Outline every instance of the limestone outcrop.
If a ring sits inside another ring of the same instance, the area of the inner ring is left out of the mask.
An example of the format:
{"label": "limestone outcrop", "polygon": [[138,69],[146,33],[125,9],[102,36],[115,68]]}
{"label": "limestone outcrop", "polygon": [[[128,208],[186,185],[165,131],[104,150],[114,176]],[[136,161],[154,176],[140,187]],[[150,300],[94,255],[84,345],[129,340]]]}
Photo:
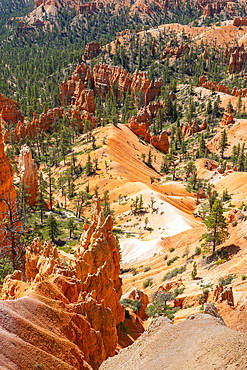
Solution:
{"label": "limestone outcrop", "polygon": [[234,47],[230,49],[229,54],[230,54],[229,67],[229,73],[231,73],[240,72],[245,64],[246,64],[247,58],[247,52],[243,51],[245,50],[243,43],[241,46]]}
{"label": "limestone outcrop", "polygon": [[151,135],[150,144],[154,146],[155,148],[164,153],[167,153],[169,150],[169,144],[168,135],[166,130],[163,130],[160,135],[155,136],[157,135]]}
{"label": "limestone outcrop", "polygon": [[122,299],[129,299],[133,301],[138,300],[140,301],[141,305],[141,306],[136,313],[136,315],[137,315],[143,320],[147,318],[149,318],[148,317],[145,311],[149,302],[149,299],[147,294],[140,290],[137,290],[134,286],[128,293],[123,296],[122,295]]}
{"label": "limestone outcrop", "polygon": [[[119,277],[120,269],[120,256],[116,240],[112,233],[113,229],[113,222],[110,216],[105,219],[101,211],[99,198],[95,197],[92,200],[92,212],[90,226],[86,221],[76,254],[76,259],[71,259],[69,263],[60,258],[57,248],[47,241],[42,244],[38,237],[26,250],[26,276],[28,283],[24,282],[18,272],[6,278],[4,284],[2,298],[10,300],[0,302],[0,324],[1,332],[8,331],[10,336],[16,336],[16,341],[21,343],[21,350],[16,346],[14,357],[9,356],[8,361],[13,361],[17,358],[19,368],[25,370],[26,363],[21,366],[23,353],[33,367],[38,358],[40,364],[50,364],[51,368],[64,370],[85,369],[98,369],[101,363],[108,357],[114,355],[118,341],[116,324],[124,320],[124,308],[119,301],[122,294],[122,283]],[[16,320],[14,311],[23,314],[18,326],[18,334],[15,330],[16,326],[11,324]],[[36,352],[36,356],[29,357],[29,338],[31,338],[31,343]],[[2,319],[2,313],[9,310],[8,323]],[[13,301],[17,298],[22,298],[21,300]],[[1,364],[5,364],[5,357]],[[6,339],[5,346],[9,345]],[[29,325],[24,324],[28,320]]]}
{"label": "limestone outcrop", "polygon": [[130,92],[136,92],[139,88],[143,94],[143,101],[145,105],[146,105],[156,97],[160,94],[162,85],[162,80],[160,79],[154,82],[150,81],[145,72],[137,71],[133,73],[132,77],[122,68],[116,66],[112,67],[106,64],[100,64],[94,66],[93,72],[94,80],[94,92],[104,100],[105,100],[107,93],[111,91],[112,87],[118,85],[118,92],[121,97],[122,92],[130,89]]}
{"label": "limestone outcrop", "polygon": [[241,94],[242,97],[246,97],[247,95],[247,88],[241,89],[239,89],[235,86],[230,93],[229,87],[224,85],[225,84],[218,84],[214,81],[213,83],[206,78],[205,76],[201,76],[199,79],[199,85],[207,89],[225,93],[233,96],[237,97]]}
{"label": "limestone outcrop", "polygon": [[8,125],[11,124],[15,124],[19,121],[23,122],[24,118],[19,109],[19,103],[15,101],[11,98],[7,98],[2,94],[0,94],[0,113],[2,117],[2,118]]}
{"label": "limestone outcrop", "polygon": [[22,146],[19,157],[19,161],[18,165],[20,177],[20,183],[24,186],[26,191],[28,195],[27,200],[27,201],[30,207],[31,206],[35,205],[37,196],[38,188],[38,173],[37,166],[34,161],[32,157],[32,153],[30,148],[26,145],[26,144]]}
{"label": "limestone outcrop", "polygon": [[222,283],[219,283],[215,288],[214,290],[213,299],[215,303],[221,303],[224,301],[226,301],[230,306],[234,306],[234,301],[232,287],[223,287]]}
{"label": "limestone outcrop", "polygon": [[221,124],[223,125],[223,126],[232,124],[234,123],[234,119],[232,113],[231,115],[231,110],[229,107],[225,113],[224,113]]}
{"label": "limestone outcrop", "polygon": [[149,126],[151,125],[153,118],[157,117],[158,110],[163,108],[163,104],[159,101],[158,101],[154,103],[149,103],[149,105],[139,110],[136,116],[132,116],[129,120],[129,128],[138,136],[142,136],[144,140],[151,144],[159,150],[166,154],[169,150],[169,144],[168,135],[165,129],[161,134],[157,136],[151,134]]}
{"label": "limestone outcrop", "polygon": [[189,52],[190,48],[189,45],[187,43],[184,45],[182,44],[180,45],[176,48],[172,48],[172,39],[169,44],[165,49],[163,53],[163,58],[165,59],[169,54],[172,57],[176,56],[175,57],[176,59],[180,58],[188,49]]}
{"label": "limestone outcrop", "polygon": [[236,17],[238,18],[234,18],[233,25],[234,26],[238,27],[241,26],[247,26],[247,17],[242,18]]}
{"label": "limestone outcrop", "polygon": [[19,121],[15,129],[7,130],[5,132],[4,139],[5,143],[9,137],[12,136],[13,140],[17,141],[24,138],[28,135],[31,138],[35,137],[38,132],[45,131],[50,131],[52,124],[59,120],[63,116],[64,108],[55,108],[53,109],[48,109],[46,113],[41,113],[38,119],[35,111],[33,114],[33,120],[25,125],[25,124]]}
{"label": "limestone outcrop", "polygon": [[181,124],[180,128],[185,138],[189,137],[190,136],[195,133],[201,132],[202,130],[206,129],[207,125],[206,121],[205,120],[202,124],[198,124],[196,121],[191,124],[190,123],[186,124]]}
{"label": "limestone outcrop", "polygon": [[94,42],[94,41],[86,45],[85,51],[83,56],[84,60],[90,60],[98,56],[101,51],[100,44],[98,42]]}
{"label": "limestone outcrop", "polygon": [[68,80],[69,81],[62,81],[60,84],[60,92],[59,96],[62,106],[67,105],[77,106],[80,110],[84,110],[90,113],[95,113],[95,107],[96,109],[94,98],[94,91],[90,88],[93,87],[93,78],[90,72],[89,67],[82,63],[76,67],[76,70]]}

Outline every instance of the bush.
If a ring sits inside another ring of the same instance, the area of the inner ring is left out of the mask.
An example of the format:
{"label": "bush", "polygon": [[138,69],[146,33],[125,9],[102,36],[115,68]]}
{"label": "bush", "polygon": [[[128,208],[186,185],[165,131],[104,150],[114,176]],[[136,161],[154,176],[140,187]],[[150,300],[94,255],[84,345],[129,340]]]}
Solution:
{"label": "bush", "polygon": [[174,247],[171,248],[170,248],[169,252],[170,251],[171,254],[175,249]]}
{"label": "bush", "polygon": [[128,332],[128,329],[125,323],[121,321],[121,322],[118,323],[116,327],[119,334],[122,334],[123,336],[127,336]]}
{"label": "bush", "polygon": [[195,251],[195,255],[200,255],[201,253],[201,247],[196,247]]}
{"label": "bush", "polygon": [[243,281],[246,279],[246,275],[242,275],[241,278]]}
{"label": "bush", "polygon": [[146,267],[144,270],[144,272],[149,272],[147,271],[151,270],[151,267]]}
{"label": "bush", "polygon": [[138,272],[136,268],[133,268],[132,271],[132,275],[134,276],[138,274]]}
{"label": "bush", "polygon": [[171,279],[179,274],[183,273],[186,269],[186,265],[184,265],[179,268],[175,268],[175,269],[168,272],[166,274],[163,278],[162,281],[170,280]]}
{"label": "bush", "polygon": [[126,299],[121,300],[120,302],[124,307],[128,307],[130,308],[135,312],[140,311],[138,310],[142,307],[142,303],[137,299],[133,300],[125,298]]}
{"label": "bush", "polygon": [[10,261],[8,258],[4,258],[6,259],[0,259],[0,284],[2,285],[6,276],[13,273],[14,271],[14,270]]}
{"label": "bush", "polygon": [[166,304],[168,300],[169,301],[174,300],[175,296],[172,292],[157,292],[151,297],[153,298],[153,302],[146,308],[146,312],[149,317],[152,317],[156,315],[162,315],[166,316],[170,319],[174,319],[174,313],[178,311],[179,309],[178,307],[174,308]]}
{"label": "bush", "polygon": [[219,280],[219,284],[220,283],[224,286],[229,285],[227,284],[231,284],[232,280],[237,277],[235,276],[237,275],[232,275],[232,274],[230,275],[226,278],[221,277],[217,280]]}
{"label": "bush", "polygon": [[177,256],[175,256],[175,257],[169,260],[168,259],[167,266],[169,266],[178,259],[180,258]]}
{"label": "bush", "polygon": [[203,305],[206,301],[208,296],[209,291],[208,289],[204,289],[202,293],[199,297],[198,299],[199,303],[199,304]]}
{"label": "bush", "polygon": [[144,289],[152,285],[153,283],[153,278],[150,278],[150,277],[146,279],[143,283],[143,287]]}

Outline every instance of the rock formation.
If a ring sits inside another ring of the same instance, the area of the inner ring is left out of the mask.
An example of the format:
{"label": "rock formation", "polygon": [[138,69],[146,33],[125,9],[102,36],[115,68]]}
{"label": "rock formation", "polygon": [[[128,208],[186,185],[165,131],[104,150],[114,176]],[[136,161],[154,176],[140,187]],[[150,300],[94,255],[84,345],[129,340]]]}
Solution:
{"label": "rock formation", "polygon": [[201,76],[199,79],[199,85],[207,89],[225,93],[233,96],[237,97],[241,94],[242,97],[246,97],[247,95],[247,88],[241,89],[236,88],[238,87],[234,87],[230,93],[229,87],[224,85],[225,84],[218,84],[215,82],[208,81],[208,80],[205,76]]}
{"label": "rock formation", "polygon": [[90,113],[95,113],[95,109],[94,92],[89,86],[93,87],[93,78],[90,72],[89,67],[82,63],[76,67],[76,70],[68,80],[68,82],[64,81],[60,82],[60,93],[59,95],[62,106],[67,105],[77,106],[80,110],[84,110]]}
{"label": "rock formation", "polygon": [[98,42],[94,42],[94,41],[86,45],[85,51],[83,56],[84,60],[90,60],[98,56],[101,51],[100,44]]}
{"label": "rock formation", "polygon": [[[90,224],[86,223],[77,249],[76,260],[71,260],[69,265],[59,258],[57,247],[52,246],[50,242],[41,243],[37,237],[27,249],[26,256],[26,275],[28,282],[23,282],[19,272],[9,276],[5,279],[1,297],[10,301],[0,301],[0,323],[1,333],[5,333],[5,345],[7,349],[10,344],[9,340],[14,334],[16,343],[15,354],[9,353],[7,358],[1,358],[1,366],[17,361],[19,369],[23,370],[27,369],[27,363],[31,369],[38,363],[58,369],[67,370],[81,369],[86,370],[98,369],[103,360],[115,354],[118,339],[116,326],[119,322],[124,320],[124,308],[119,302],[122,292],[121,287],[122,283],[119,277],[120,267],[120,255],[116,241],[112,233],[114,223],[109,215],[105,220],[101,211],[99,198],[94,197],[92,201],[92,214]],[[14,324],[17,315],[22,315],[17,328]],[[30,350],[30,343],[35,351],[35,357]],[[7,322],[4,318],[5,312],[9,312]],[[0,352],[5,353],[2,348],[2,341],[0,341]],[[23,298],[15,302],[15,298]],[[21,361],[24,355],[25,362]]]}
{"label": "rock formation", "polygon": [[27,200],[27,201],[30,207],[31,206],[35,205],[37,196],[38,186],[38,173],[37,166],[34,161],[32,157],[32,153],[30,148],[26,145],[24,145],[21,149],[19,157],[19,165],[18,163],[20,178],[20,184],[23,184],[28,195]]}
{"label": "rock formation", "polygon": [[[0,117],[0,223],[3,219],[7,220],[9,219],[8,204],[14,209],[12,209],[13,215],[16,210],[16,204],[15,206],[16,198],[16,192],[13,183],[13,179],[14,173],[13,168],[8,157],[4,154],[4,146],[2,133],[1,120],[1,115]],[[10,234],[6,227],[1,224],[0,227],[0,252],[1,256],[7,255],[11,255],[12,258],[15,259],[15,250],[14,252],[14,256],[11,252],[11,239]],[[13,221],[15,229],[18,233],[20,224],[19,222]]]}
{"label": "rock formation", "polygon": [[163,108],[163,104],[159,101],[153,103],[149,103],[149,105],[139,110],[136,116],[132,116],[129,120],[129,128],[138,136],[142,136],[144,140],[151,144],[159,150],[166,154],[169,150],[169,144],[167,132],[163,131],[160,135],[157,136],[150,134],[150,129],[149,127],[152,122],[153,118],[157,117],[158,110]]}
{"label": "rock formation", "polygon": [[24,118],[21,113],[19,109],[19,103],[15,101],[11,98],[7,98],[2,94],[0,94],[0,113],[2,117],[3,120],[8,124],[15,124],[19,121],[23,122]]}
{"label": "rock formation", "polygon": [[49,131],[51,128],[52,124],[59,120],[63,115],[64,109],[62,108],[55,108],[53,109],[49,109],[48,108],[47,113],[41,113],[38,119],[35,111],[33,114],[33,118],[32,122],[28,122],[27,125],[24,124],[19,121],[16,128],[14,130],[13,127],[10,131],[6,130],[4,137],[4,140],[7,141],[8,137],[12,136],[15,141],[18,140],[25,138],[27,135],[31,138],[35,137],[35,136],[38,132],[45,131]]}
{"label": "rock formation", "polygon": [[246,64],[247,58],[247,52],[244,51],[244,46],[243,44],[240,46],[234,47],[230,49],[229,54],[230,54],[229,69],[229,73],[231,73],[240,72],[245,64]]}
{"label": "rock formation", "polygon": [[234,300],[233,296],[232,287],[225,287],[225,289],[221,283],[215,286],[213,298],[215,304],[216,303],[221,303],[224,301],[226,301],[230,306],[234,306]]}
{"label": "rock formation", "polygon": [[137,290],[134,286],[128,293],[123,296],[122,297],[123,300],[124,298],[132,300],[132,301],[139,300],[141,304],[141,306],[136,313],[142,320],[147,318],[148,317],[145,311],[149,301],[148,295],[141,291],[142,290]]}
{"label": "rock formation", "polygon": [[221,124],[223,125],[223,126],[232,124],[234,123],[234,119],[232,113],[231,115],[231,110],[229,107],[225,113],[224,113]]}
{"label": "rock formation", "polygon": [[167,153],[169,150],[169,144],[168,135],[166,130],[163,130],[160,135],[155,136],[157,135],[151,135],[150,142],[150,144],[154,146],[155,148],[164,153]]}
{"label": "rock formation", "polygon": [[206,121],[205,121],[200,125],[196,122],[195,122],[192,124],[181,124],[180,128],[181,128],[182,133],[183,133],[185,138],[189,137],[190,136],[195,133],[201,132],[202,130],[206,129],[207,125]]}
{"label": "rock formation", "polygon": [[142,91],[143,95],[143,101],[145,105],[146,105],[161,93],[162,81],[160,78],[158,81],[152,82],[148,79],[146,73],[139,71],[140,72],[135,71],[131,77],[123,68],[117,67],[111,67],[106,64],[100,64],[94,66],[93,72],[94,80],[94,92],[104,100],[108,92],[111,92],[112,86],[118,85],[118,92],[121,97],[122,92],[130,89],[130,92],[137,92],[138,88]]}
{"label": "rock formation", "polygon": [[237,18],[239,17],[235,18],[233,22],[233,26],[239,27],[240,26],[247,26],[247,17],[241,18]]}
{"label": "rock formation", "polygon": [[180,58],[188,49],[189,52],[190,48],[188,44],[183,45],[183,44],[180,45],[176,48],[172,48],[172,41],[170,41],[169,45],[166,47],[163,53],[163,58],[165,59],[169,54],[172,57],[176,56],[176,59]]}

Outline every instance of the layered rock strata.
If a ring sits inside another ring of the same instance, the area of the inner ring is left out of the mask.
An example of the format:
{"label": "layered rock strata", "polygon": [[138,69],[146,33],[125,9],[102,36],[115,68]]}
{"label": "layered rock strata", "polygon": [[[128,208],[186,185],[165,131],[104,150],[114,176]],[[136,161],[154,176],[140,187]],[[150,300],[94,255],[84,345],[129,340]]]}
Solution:
{"label": "layered rock strata", "polygon": [[234,119],[232,113],[231,115],[231,110],[229,107],[225,113],[224,113],[221,124],[224,126],[225,125],[229,125],[234,123]]}
{"label": "layered rock strata", "polygon": [[186,138],[194,134],[195,133],[201,132],[202,130],[206,129],[207,125],[206,121],[205,120],[202,124],[198,124],[196,121],[191,124],[190,123],[186,124],[181,124],[180,128],[185,138]]}
{"label": "layered rock strata", "polygon": [[[26,275],[28,282],[23,282],[19,273],[6,277],[2,292],[2,298],[9,300],[0,302],[0,336],[6,339],[0,341],[1,365],[18,364],[18,368],[22,370],[27,369],[27,364],[31,369],[39,363],[44,369],[53,368],[64,370],[85,369],[98,369],[100,365],[106,358],[115,354],[118,339],[116,326],[119,322],[124,320],[124,308],[119,302],[122,292],[120,274],[120,255],[116,241],[112,233],[114,223],[109,215],[105,220],[101,211],[99,198],[94,197],[92,201],[92,214],[90,224],[85,223],[84,230],[77,248],[76,258],[68,263],[60,258],[57,247],[52,246],[50,242],[41,243],[38,238],[27,248],[26,257]],[[13,336],[16,344],[14,353],[9,350]],[[8,312],[8,320],[3,319]],[[14,323],[18,320],[18,328]],[[23,297],[20,301],[14,299]]]}

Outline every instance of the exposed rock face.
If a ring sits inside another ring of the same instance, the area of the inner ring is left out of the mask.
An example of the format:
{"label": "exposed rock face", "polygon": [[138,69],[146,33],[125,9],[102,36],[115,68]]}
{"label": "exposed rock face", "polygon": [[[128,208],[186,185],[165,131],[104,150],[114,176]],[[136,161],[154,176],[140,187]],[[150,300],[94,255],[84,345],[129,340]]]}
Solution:
{"label": "exposed rock face", "polygon": [[[53,368],[65,370],[98,369],[103,360],[114,355],[118,340],[116,326],[119,322],[124,320],[124,307],[118,302],[122,292],[120,274],[120,256],[117,244],[112,232],[113,222],[110,216],[105,220],[101,211],[99,198],[94,197],[92,201],[92,213],[90,225],[86,223],[77,250],[76,261],[67,266],[60,260],[57,248],[46,242],[42,245],[38,238],[27,248],[26,257],[26,276],[29,283],[24,283],[18,274],[6,278],[3,289],[5,299],[13,300],[0,303],[0,325],[1,331],[8,331],[9,335],[15,335],[22,348],[17,345],[13,356],[9,355],[6,364],[17,359],[19,368],[25,370],[26,362],[22,364],[23,352],[33,368],[36,360],[41,364],[49,365]],[[23,317],[19,323],[17,332],[13,323],[16,318],[14,313],[15,309],[18,314],[22,313]],[[29,342],[36,350],[36,356],[29,357]],[[9,310],[8,321],[2,319],[2,313]],[[22,300],[13,301],[15,299],[23,296]],[[1,363],[5,366],[5,356]],[[29,282],[33,282],[32,291]],[[24,317],[28,324],[22,322]],[[8,346],[8,339],[4,344]],[[0,352],[2,353],[1,343]]]}
{"label": "exposed rock face", "polygon": [[31,149],[26,145],[24,145],[21,149],[19,157],[19,164],[18,164],[20,176],[20,184],[23,184],[26,188],[26,190],[28,194],[29,195],[27,199],[29,206],[31,206],[35,205],[36,201],[37,194],[38,188],[38,175],[37,166],[34,162],[32,155]]}
{"label": "exposed rock face", "polygon": [[239,27],[240,26],[247,26],[247,17],[243,17],[245,18],[235,18],[233,22],[233,26]]}
{"label": "exposed rock face", "polygon": [[9,131],[7,130],[5,133],[4,140],[7,141],[8,136],[12,136],[15,141],[25,138],[27,135],[31,138],[35,137],[35,135],[39,132],[44,131],[48,131],[51,129],[51,125],[57,120],[61,118],[62,118],[64,110],[63,108],[56,108],[52,109],[48,109],[46,113],[41,113],[38,119],[35,111],[34,113],[32,122],[28,122],[26,126],[19,121],[16,128]]}
{"label": "exposed rock face", "polygon": [[221,303],[224,301],[226,301],[230,306],[234,306],[234,300],[233,296],[232,287],[225,287],[225,289],[221,283],[220,282],[218,286],[217,284],[214,290],[214,294],[213,298],[215,303]]}
{"label": "exposed rock face", "polygon": [[169,150],[169,144],[168,135],[166,130],[163,130],[160,135],[154,136],[156,135],[151,135],[150,143],[157,149],[164,153],[167,153]]}
{"label": "exposed rock face", "polygon": [[225,125],[229,125],[234,123],[234,119],[232,113],[231,115],[231,110],[229,107],[228,110],[224,113],[221,124],[224,126]]}
{"label": "exposed rock face", "polygon": [[172,48],[172,40],[167,47],[165,49],[163,53],[163,58],[165,59],[169,54],[172,57],[176,56],[176,59],[180,58],[188,49],[189,52],[190,48],[188,44],[183,45],[183,44],[180,45],[176,48]]}
{"label": "exposed rock face", "polygon": [[100,44],[98,42],[94,42],[94,41],[86,45],[85,51],[83,56],[84,58],[84,60],[90,60],[98,56],[101,51]]}
{"label": "exposed rock face", "polygon": [[200,86],[204,87],[204,88],[212,90],[212,89],[216,91],[225,93],[237,97],[241,94],[242,97],[246,97],[247,95],[247,88],[243,89],[239,89],[236,87],[233,88],[231,92],[230,93],[229,87],[221,84],[216,84],[218,83],[209,81],[208,80],[205,76],[201,76],[199,79]]}
{"label": "exposed rock face", "polygon": [[148,317],[145,311],[146,308],[148,304],[149,300],[148,295],[143,292],[139,290],[137,290],[134,286],[129,292],[122,297],[122,299],[125,298],[133,300],[133,301],[137,299],[138,300],[140,301],[141,305],[141,306],[137,312],[136,314],[142,319],[142,320],[147,318]]}
{"label": "exposed rock face", "polygon": [[[0,115],[0,222],[4,219],[8,219],[8,207],[6,202],[10,204],[13,208],[14,213],[16,209],[15,203],[16,199],[16,192],[13,183],[13,179],[14,173],[13,168],[8,157],[4,154],[4,146],[2,134],[1,119]],[[9,234],[4,227],[0,226],[0,254],[3,255],[3,253],[10,251],[11,247],[10,235]],[[15,223],[18,232],[18,227],[19,223]],[[6,211],[7,215],[5,213]]]}
{"label": "exposed rock face", "polygon": [[196,122],[195,122],[192,124],[181,124],[181,126],[180,127],[182,132],[186,138],[190,136],[195,133],[200,132],[205,129],[206,129],[207,125],[206,121],[205,121],[200,125]]}
{"label": "exposed rock face", "polygon": [[68,82],[64,81],[60,82],[60,92],[59,96],[62,105],[66,104],[78,107],[80,110],[84,110],[90,113],[95,113],[94,91],[89,88],[90,84],[93,88],[93,79],[88,66],[83,63],[76,67],[76,70],[68,80]]}
{"label": "exposed rock face", "polygon": [[239,71],[241,71],[244,64],[246,64],[247,58],[247,52],[244,51],[244,46],[242,43],[242,45],[237,47],[231,48],[230,53],[229,51],[230,56],[229,67],[229,73],[241,72]]}
{"label": "exposed rock face", "polygon": [[11,123],[15,124],[19,121],[23,122],[24,120],[24,118],[21,113],[19,109],[19,103],[15,101],[11,98],[7,98],[2,94],[0,94],[0,113],[2,117],[2,118],[7,124],[11,124]]}
{"label": "exposed rock face", "polygon": [[163,131],[160,135],[156,136],[150,134],[150,130],[149,127],[152,122],[152,119],[156,117],[159,109],[163,109],[163,105],[160,101],[154,102],[156,103],[151,103],[143,108],[139,110],[137,116],[132,116],[129,120],[129,127],[135,134],[144,138],[144,140],[150,143],[163,153],[167,153],[169,150],[169,142],[167,132]]}
{"label": "exposed rock face", "polygon": [[116,67],[111,67],[106,64],[100,64],[94,66],[93,72],[94,80],[94,87],[95,93],[105,100],[107,93],[111,91],[112,85],[118,85],[119,97],[123,91],[127,91],[129,87],[131,92],[137,92],[138,88],[142,91],[144,104],[146,105],[157,96],[161,93],[162,81],[160,78],[158,81],[152,82],[148,79],[146,73],[139,71],[140,72],[135,71],[131,78],[124,68]]}

